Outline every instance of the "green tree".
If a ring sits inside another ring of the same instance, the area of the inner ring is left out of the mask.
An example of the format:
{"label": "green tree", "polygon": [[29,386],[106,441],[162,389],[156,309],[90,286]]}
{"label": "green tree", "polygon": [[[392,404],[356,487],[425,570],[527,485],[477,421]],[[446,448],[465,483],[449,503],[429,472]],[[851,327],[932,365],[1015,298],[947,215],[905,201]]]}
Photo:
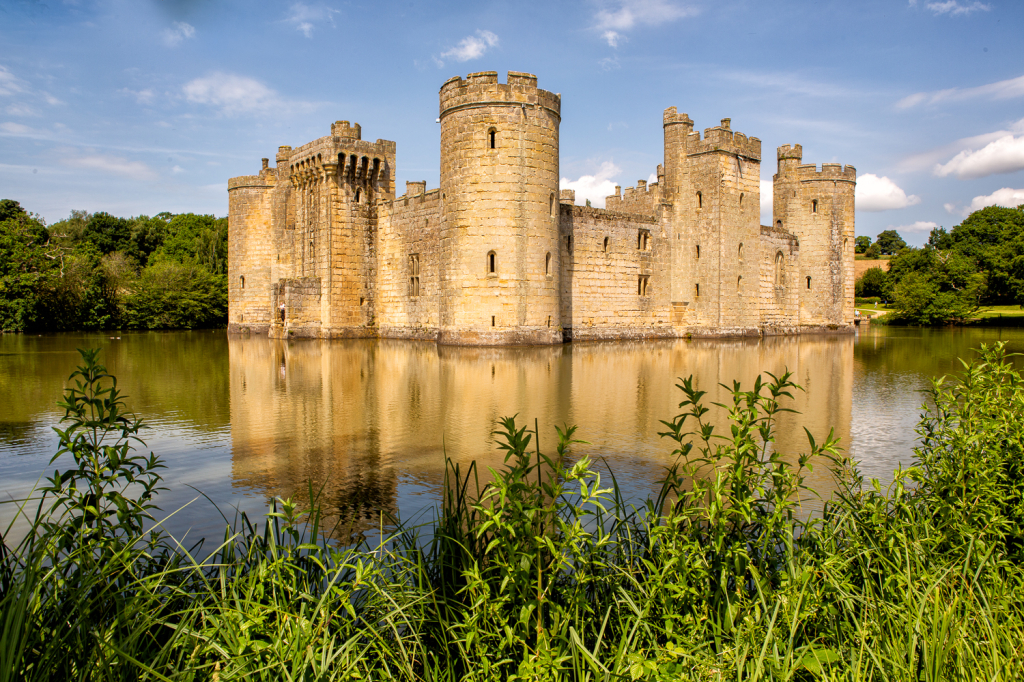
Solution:
{"label": "green tree", "polygon": [[869,246],[864,253],[865,257],[869,259],[878,259],[881,254],[880,248],[877,243],[876,243]]}
{"label": "green tree", "polygon": [[193,263],[203,266],[212,273],[225,274],[227,270],[227,219],[189,213],[172,216],[167,225],[167,234],[162,244],[154,253],[150,260],[170,259],[180,263]]}
{"label": "green tree", "polygon": [[859,297],[883,297],[886,295],[887,277],[886,272],[876,266],[865,271],[863,275],[855,282],[856,295]]}
{"label": "green tree", "polygon": [[884,255],[893,255],[897,253],[901,250],[907,247],[906,243],[895,230],[885,230],[877,235],[875,243],[878,245],[880,252]]}
{"label": "green tree", "polygon": [[129,325],[135,328],[151,329],[198,328],[219,326],[225,324],[227,319],[227,295],[226,276],[214,274],[201,265],[180,263],[164,258],[145,268],[134,285],[134,290],[126,297],[125,304]]}
{"label": "green tree", "polygon": [[871,244],[871,238],[867,236],[857,236],[855,239],[855,253],[862,254],[868,249]]}
{"label": "green tree", "polygon": [[40,284],[55,266],[55,261],[48,256],[49,236],[45,226],[40,220],[26,212],[17,201],[7,199],[0,201],[0,328],[4,331],[21,331],[37,326],[40,317],[39,294]]}

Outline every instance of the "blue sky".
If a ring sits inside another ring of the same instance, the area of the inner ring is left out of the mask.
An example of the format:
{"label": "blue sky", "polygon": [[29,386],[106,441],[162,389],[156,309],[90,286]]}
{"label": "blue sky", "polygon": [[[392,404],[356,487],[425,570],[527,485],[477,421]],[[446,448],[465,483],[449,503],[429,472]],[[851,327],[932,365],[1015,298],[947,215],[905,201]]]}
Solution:
{"label": "blue sky", "polygon": [[857,233],[869,235],[894,227],[912,244],[923,244],[932,225],[955,226],[972,207],[1024,204],[1024,4],[1016,0],[861,0],[837,2],[726,0],[595,0],[591,2],[390,2],[191,0],[0,0],[0,198],[14,198],[52,223],[79,209],[129,215],[190,211],[226,215],[228,177],[251,173],[282,144],[298,145],[329,133],[332,120],[359,121],[365,138],[397,141],[399,192],[407,179],[438,183],[437,91],[448,77],[484,70],[533,72],[542,88],[562,93],[561,162],[562,183],[598,204],[611,187],[648,179],[662,160],[662,110],[673,105],[692,116],[700,130],[730,116],[733,129],[762,139],[762,186],[770,187],[778,145],[801,142],[806,162],[853,163],[859,173]]}

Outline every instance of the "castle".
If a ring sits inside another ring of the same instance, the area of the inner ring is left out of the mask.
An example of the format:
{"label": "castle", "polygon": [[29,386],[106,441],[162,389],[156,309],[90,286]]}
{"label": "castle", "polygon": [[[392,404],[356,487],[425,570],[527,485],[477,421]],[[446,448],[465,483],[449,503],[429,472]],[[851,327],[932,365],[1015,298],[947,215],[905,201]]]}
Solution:
{"label": "castle", "polygon": [[297,148],[280,146],[273,169],[265,158],[260,173],[229,180],[229,333],[257,333],[277,337],[383,337],[429,339],[448,345],[554,344],[569,340],[778,334],[851,329],[854,323],[854,193],[857,173],[852,166],[803,164],[801,145],[780,146],[774,184],[773,225],[760,225],[760,139],[731,130],[729,118],[700,134],[689,117],[672,106],[664,112],[664,164],[657,167],[657,182],[616,191],[601,209],[576,205],[573,191],[559,191],[560,95],[539,89],[535,75],[510,71],[502,84],[494,71],[449,79],[440,89],[441,168],[439,189],[427,191],[425,182],[408,182],[402,197],[395,190],[396,143],[387,140],[363,141],[359,124],[334,122],[330,134]]}

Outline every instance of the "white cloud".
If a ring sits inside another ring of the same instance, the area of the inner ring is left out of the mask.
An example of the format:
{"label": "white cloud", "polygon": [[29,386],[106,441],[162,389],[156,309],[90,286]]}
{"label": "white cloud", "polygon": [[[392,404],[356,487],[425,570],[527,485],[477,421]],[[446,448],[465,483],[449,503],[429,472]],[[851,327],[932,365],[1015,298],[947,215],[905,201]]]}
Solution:
{"label": "white cloud", "polygon": [[469,36],[460,41],[457,46],[443,52],[437,60],[439,66],[443,65],[444,60],[451,58],[459,62],[463,62],[478,58],[484,55],[489,48],[497,46],[499,42],[498,36],[491,31],[483,30],[478,30],[474,36]]}
{"label": "white cloud", "polygon": [[896,103],[896,109],[907,109],[922,104],[934,104],[950,101],[961,101],[982,98],[997,100],[1011,99],[1024,96],[1024,75],[1014,78],[969,88],[952,88],[929,92],[920,92],[905,97]]}
{"label": "white cloud", "polygon": [[1015,172],[1024,168],[1024,136],[1005,135],[976,150],[963,150],[944,164],[937,164],[934,169],[934,174],[940,177],[955,175],[960,179],[979,178],[994,174]]}
{"label": "white cloud", "polygon": [[142,90],[136,91],[127,88],[123,88],[118,92],[134,97],[137,103],[144,105],[151,104],[155,98],[155,94],[153,90],[148,88]]}
{"label": "white cloud", "polygon": [[162,35],[165,45],[172,47],[176,46],[185,40],[193,38],[195,34],[195,28],[190,24],[183,22],[173,22],[172,27],[163,31]]}
{"label": "white cloud", "polygon": [[9,115],[28,117],[38,116],[37,112],[29,106],[23,103],[14,103],[7,106],[6,111]]}
{"label": "white cloud", "polygon": [[3,123],[0,123],[0,132],[1,132],[10,136],[29,136],[37,134],[39,133],[28,126],[11,122],[7,122]]}
{"label": "white cloud", "polygon": [[898,168],[899,172],[918,172],[924,170],[933,170],[936,165],[965,150],[977,150],[994,141],[1006,136],[1024,132],[1024,118],[1008,126],[1010,130],[1002,130],[961,139],[930,151],[908,157],[899,163]]}
{"label": "white cloud", "polygon": [[0,64],[0,95],[9,95],[17,93],[25,92],[26,88],[22,81],[19,79],[5,67]]}
{"label": "white cloud", "polygon": [[623,38],[622,33],[640,26],[655,26],[698,14],[697,8],[662,0],[618,0],[615,7],[602,9],[597,12],[594,27],[611,47],[617,47]]}
{"label": "white cloud", "polygon": [[277,93],[255,79],[221,72],[216,72],[206,76],[194,79],[183,86],[183,93],[189,102],[217,107],[225,114],[233,114],[266,110],[280,102]]}
{"label": "white cloud", "polygon": [[175,164],[172,168],[171,172],[174,174],[178,174],[185,173],[185,169]]}
{"label": "white cloud", "polygon": [[82,156],[71,156],[64,154],[61,159],[61,163],[72,168],[94,171],[135,179],[147,180],[156,179],[156,174],[145,164],[138,161],[132,161],[122,157],[97,154]]}
{"label": "white cloud", "polygon": [[937,15],[947,14],[951,16],[967,15],[977,11],[990,11],[992,7],[979,1],[975,1],[968,4],[961,4],[956,0],[943,0],[945,1],[932,2],[926,3],[927,8]]}
{"label": "white cloud", "polygon": [[334,15],[340,13],[338,10],[322,5],[312,6],[299,2],[292,5],[284,22],[291,24],[307,38],[311,38],[314,28],[318,25],[328,24],[334,27]]}
{"label": "white cloud", "polygon": [[1015,208],[1020,205],[1024,204],[1024,189],[1001,188],[989,195],[975,196],[968,207],[961,207],[953,203],[948,203],[943,206],[950,214],[958,214],[965,217],[973,212],[989,206],[1000,206],[1010,208]]}
{"label": "white cloud", "polygon": [[593,207],[603,208],[607,196],[614,194],[616,183],[612,178],[622,172],[612,161],[606,161],[601,163],[597,172],[592,175],[584,175],[575,181],[563,177],[560,182],[560,189],[570,189],[576,191],[576,203],[583,206],[589,198]]}
{"label": "white cloud", "polygon": [[909,195],[893,181],[884,176],[880,177],[873,174],[865,174],[857,178],[856,195],[856,210],[872,212],[899,209],[918,204],[922,200],[917,195]]}
{"label": "white cloud", "polygon": [[65,103],[52,95],[46,92],[41,92],[42,95],[47,104],[54,106],[58,105],[62,105]]}
{"label": "white cloud", "polygon": [[773,193],[774,185],[773,181],[767,180],[760,180],[760,206],[761,220],[766,224],[771,224],[773,213]]}
{"label": "white cloud", "polygon": [[910,233],[917,232],[923,232],[927,233],[936,228],[939,227],[938,223],[931,221],[918,221],[906,225],[894,226],[890,225],[888,229],[896,230],[898,232]]}

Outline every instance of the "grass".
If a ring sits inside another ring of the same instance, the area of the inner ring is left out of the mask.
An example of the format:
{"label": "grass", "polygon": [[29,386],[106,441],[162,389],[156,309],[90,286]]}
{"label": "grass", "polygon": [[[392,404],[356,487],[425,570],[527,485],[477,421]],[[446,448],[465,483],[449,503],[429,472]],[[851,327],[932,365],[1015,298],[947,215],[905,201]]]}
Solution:
{"label": "grass", "polygon": [[[734,383],[730,401],[710,406],[691,379],[680,381],[680,415],[663,423],[663,437],[679,459],[643,505],[627,505],[613,480],[603,480],[587,458],[574,457],[575,428],[555,429],[553,452],[540,450],[540,433],[506,417],[494,433],[507,458],[490,483],[481,486],[475,469],[448,464],[443,503],[425,527],[394,526],[380,542],[342,547],[326,542],[318,511],[278,499],[264,519],[235,518],[215,547],[185,547],[158,527],[144,529],[159,493],[159,457],[135,454],[141,423],[123,412],[123,399],[92,351],[69,383],[61,443],[77,465],[49,479],[31,516],[35,532],[0,554],[0,679],[163,680],[226,679],[575,680],[1012,680],[1024,673],[1024,381],[996,345],[952,379],[935,379],[918,430],[920,441],[913,467],[897,471],[890,487],[863,481],[831,436],[799,453],[781,453],[773,446],[776,421],[797,389],[789,376],[766,375],[746,390]],[[800,513],[805,474],[813,466],[832,466],[841,490],[814,519]],[[731,427],[719,433],[707,419],[710,409],[726,410]]]}

